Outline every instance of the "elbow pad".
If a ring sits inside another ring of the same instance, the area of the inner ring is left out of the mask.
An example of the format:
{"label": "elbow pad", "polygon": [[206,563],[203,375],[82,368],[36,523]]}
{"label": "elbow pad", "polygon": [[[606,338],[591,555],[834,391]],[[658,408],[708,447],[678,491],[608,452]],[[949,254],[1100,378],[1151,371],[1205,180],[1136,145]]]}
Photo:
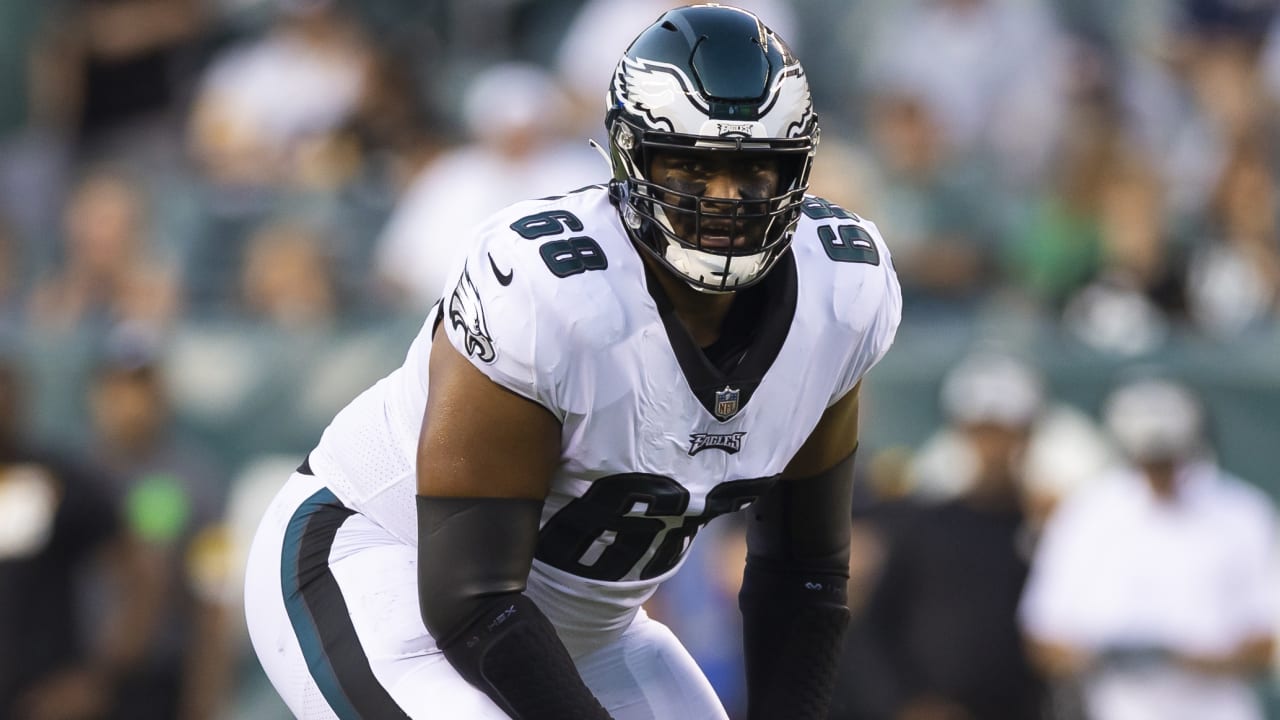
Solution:
{"label": "elbow pad", "polygon": [[426,626],[442,649],[456,639],[457,635],[494,596],[521,593],[525,588],[537,540],[542,500],[495,498],[450,498],[417,496],[419,526],[418,565],[421,613]]}
{"label": "elbow pad", "polygon": [[419,529],[418,562],[420,610],[425,624],[446,658],[462,677],[491,698],[514,719],[561,718],[577,720],[608,720],[609,715],[587,688],[549,620],[523,592],[536,548],[542,500],[494,498],[450,498],[417,496]]}
{"label": "elbow pad", "polygon": [[747,543],[750,560],[789,572],[833,572],[847,577],[851,531],[854,453],[819,475],[799,479],[780,480],[748,509]]}

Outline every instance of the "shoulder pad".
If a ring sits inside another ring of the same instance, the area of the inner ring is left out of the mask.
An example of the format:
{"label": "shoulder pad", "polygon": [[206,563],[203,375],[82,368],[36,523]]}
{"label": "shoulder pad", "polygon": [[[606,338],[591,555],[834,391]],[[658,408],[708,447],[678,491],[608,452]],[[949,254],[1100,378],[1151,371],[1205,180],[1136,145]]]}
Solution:
{"label": "shoulder pad", "polygon": [[840,384],[841,394],[850,388],[883,357],[893,342],[901,317],[901,291],[888,248],[874,223],[821,198],[808,196],[805,200],[793,243],[797,263],[812,290],[808,312],[827,314],[835,326],[848,333],[851,340],[851,354]]}
{"label": "shoulder pad", "polygon": [[586,190],[561,197],[517,203],[493,215],[478,227],[461,267],[454,268],[447,283],[443,310],[448,333],[455,347],[495,381],[556,411],[563,406],[556,392],[577,357],[614,343],[623,329],[625,314],[610,286],[614,265],[639,262],[632,248],[619,246],[616,231],[604,213],[614,213],[603,191]]}

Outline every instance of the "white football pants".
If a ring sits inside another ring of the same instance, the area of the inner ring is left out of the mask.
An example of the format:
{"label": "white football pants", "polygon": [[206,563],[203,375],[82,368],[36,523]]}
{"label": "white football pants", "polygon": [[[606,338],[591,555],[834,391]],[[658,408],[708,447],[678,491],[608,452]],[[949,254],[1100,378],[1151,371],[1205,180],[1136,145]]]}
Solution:
{"label": "white football pants", "polygon": [[[507,717],[488,697],[461,678],[437,648],[419,616],[416,549],[345,506],[315,477],[295,473],[273,501],[257,531],[247,562],[245,600],[248,628],[254,649],[268,677],[293,713],[304,720],[329,719],[499,720]],[[573,659],[587,685],[616,720],[728,720],[716,694],[685,649],[667,627],[640,612],[618,639]]]}

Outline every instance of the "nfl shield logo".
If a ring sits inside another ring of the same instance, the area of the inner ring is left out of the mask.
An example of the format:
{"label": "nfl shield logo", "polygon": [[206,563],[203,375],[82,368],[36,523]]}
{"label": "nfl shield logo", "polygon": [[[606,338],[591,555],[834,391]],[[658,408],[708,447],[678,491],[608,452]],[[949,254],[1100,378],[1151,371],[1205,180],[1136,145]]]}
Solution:
{"label": "nfl shield logo", "polygon": [[714,413],[718,419],[725,420],[731,417],[737,413],[739,409],[739,400],[740,390],[726,386],[723,390],[716,391],[715,396],[715,409]]}

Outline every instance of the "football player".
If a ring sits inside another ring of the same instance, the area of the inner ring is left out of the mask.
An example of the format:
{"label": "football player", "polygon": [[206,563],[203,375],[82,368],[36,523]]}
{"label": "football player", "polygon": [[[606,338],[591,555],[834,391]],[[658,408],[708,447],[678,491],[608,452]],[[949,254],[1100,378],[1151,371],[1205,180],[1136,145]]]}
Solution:
{"label": "football player", "polygon": [[245,601],[253,644],[270,678],[296,715],[311,718],[726,718],[710,685],[669,630],[645,615],[640,605],[678,568],[698,529],[716,516],[750,507],[749,552],[741,594],[751,718],[824,718],[844,626],[853,456],[857,441],[859,380],[888,350],[900,319],[900,290],[885,246],[873,223],[805,192],[819,133],[804,72],[785,44],[752,14],[728,6],[700,5],[670,10],[638,36],[619,63],[608,92],[606,122],[613,181],[559,196],[515,204],[483,222],[401,366],[341,410],[268,511],[250,553]]}

